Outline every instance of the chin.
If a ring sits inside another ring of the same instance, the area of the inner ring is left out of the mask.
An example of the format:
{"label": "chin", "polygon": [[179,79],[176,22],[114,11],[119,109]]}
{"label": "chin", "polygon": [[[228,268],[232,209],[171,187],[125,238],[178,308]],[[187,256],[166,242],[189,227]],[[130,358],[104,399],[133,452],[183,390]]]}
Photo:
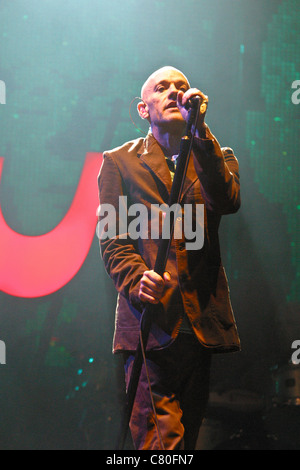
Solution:
{"label": "chin", "polygon": [[185,122],[185,121],[180,112],[174,112],[164,118],[163,121],[167,123],[180,123],[184,124]]}
{"label": "chin", "polygon": [[185,119],[184,121],[183,117],[179,117],[177,118],[175,117],[167,122],[170,127],[178,129],[178,131],[180,131],[184,129],[186,124]]}

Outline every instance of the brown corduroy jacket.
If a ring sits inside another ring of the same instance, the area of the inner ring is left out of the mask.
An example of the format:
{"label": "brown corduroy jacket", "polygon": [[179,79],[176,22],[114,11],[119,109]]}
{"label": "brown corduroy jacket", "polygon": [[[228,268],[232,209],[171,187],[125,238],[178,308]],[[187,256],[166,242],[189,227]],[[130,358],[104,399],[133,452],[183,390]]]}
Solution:
{"label": "brown corduroy jacket", "polygon": [[[218,230],[222,215],[236,212],[240,206],[240,189],[238,167],[238,162],[231,148],[222,148],[207,127],[206,139],[195,139],[182,194],[181,204],[204,204],[204,242],[202,248],[197,250],[187,250],[185,236],[173,238],[166,269],[171,275],[171,282],[167,287],[163,298],[157,307],[148,342],[147,349],[157,349],[165,347],[172,342],[179,332],[184,314],[188,317],[192,329],[201,343],[215,352],[236,351],[240,349],[240,342],[231,305],[227,280],[221,260]],[[141,313],[144,306],[139,299],[139,283],[144,271],[154,268],[159,241],[150,236],[133,239],[122,225],[122,234],[119,230],[120,206],[120,196],[126,196],[128,209],[132,204],[142,204],[146,206],[149,215],[153,205],[168,204],[172,183],[170,172],[164,154],[153,136],[150,132],[145,139],[137,139],[105,153],[98,180],[99,186],[100,207],[108,203],[115,208],[117,227],[116,236],[104,239],[104,230],[99,234],[101,254],[107,271],[113,281],[118,293],[118,298],[116,310],[113,349],[115,353],[124,350],[133,351],[138,347]],[[104,227],[105,214],[100,217]],[[181,215],[184,220],[184,210]]]}

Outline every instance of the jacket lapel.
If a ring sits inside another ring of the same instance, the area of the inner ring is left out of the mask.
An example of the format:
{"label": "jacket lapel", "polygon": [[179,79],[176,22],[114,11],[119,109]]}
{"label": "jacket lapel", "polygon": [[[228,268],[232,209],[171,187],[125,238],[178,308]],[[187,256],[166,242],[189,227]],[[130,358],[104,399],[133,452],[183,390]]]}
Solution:
{"label": "jacket lapel", "polygon": [[[144,142],[144,152],[140,155],[140,159],[160,180],[166,188],[169,194],[170,194],[172,187],[172,182],[170,172],[163,152],[161,148],[151,133],[149,133],[146,138]],[[193,154],[191,154],[187,171],[183,189],[182,194],[182,199],[191,186],[196,182],[198,178],[194,167],[193,158]]]}
{"label": "jacket lapel", "polygon": [[182,194],[182,199],[186,193],[195,182],[197,181],[198,177],[195,170],[193,160],[193,153],[191,153],[190,157],[187,171],[183,189]]}
{"label": "jacket lapel", "polygon": [[144,165],[146,165],[160,180],[166,188],[169,194],[171,192],[172,182],[170,172],[163,152],[161,148],[154,138],[152,134],[148,134],[145,140],[144,145],[144,152],[140,155],[140,159]]}

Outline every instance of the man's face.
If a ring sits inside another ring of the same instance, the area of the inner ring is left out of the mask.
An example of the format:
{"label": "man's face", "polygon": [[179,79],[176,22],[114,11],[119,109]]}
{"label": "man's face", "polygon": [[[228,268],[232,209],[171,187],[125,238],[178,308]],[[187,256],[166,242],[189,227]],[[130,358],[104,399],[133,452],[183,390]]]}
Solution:
{"label": "man's face", "polygon": [[159,70],[149,77],[142,90],[142,98],[146,105],[145,109],[147,113],[146,117],[150,122],[152,129],[154,128],[183,127],[185,122],[177,106],[177,95],[179,91],[186,92],[190,87],[190,86],[186,78],[179,70],[171,68],[164,68]]}

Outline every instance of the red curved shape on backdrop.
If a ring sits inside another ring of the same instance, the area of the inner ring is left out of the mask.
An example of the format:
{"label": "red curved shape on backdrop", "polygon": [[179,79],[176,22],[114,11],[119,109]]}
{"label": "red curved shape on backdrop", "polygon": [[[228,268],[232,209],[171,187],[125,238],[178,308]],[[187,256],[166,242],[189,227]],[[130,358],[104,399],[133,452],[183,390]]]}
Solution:
{"label": "red curved shape on backdrop", "polygon": [[[89,252],[95,233],[97,222],[96,210],[99,204],[97,185],[97,178],[102,162],[102,153],[87,153],[83,169],[75,195],[69,210],[58,226],[48,233],[40,236],[26,236],[15,232],[8,226],[4,218],[0,206],[0,290],[12,296],[27,298],[34,298],[48,295],[58,290],[68,283],[77,273],[83,264]],[[0,181],[3,167],[4,158],[0,156]]]}

